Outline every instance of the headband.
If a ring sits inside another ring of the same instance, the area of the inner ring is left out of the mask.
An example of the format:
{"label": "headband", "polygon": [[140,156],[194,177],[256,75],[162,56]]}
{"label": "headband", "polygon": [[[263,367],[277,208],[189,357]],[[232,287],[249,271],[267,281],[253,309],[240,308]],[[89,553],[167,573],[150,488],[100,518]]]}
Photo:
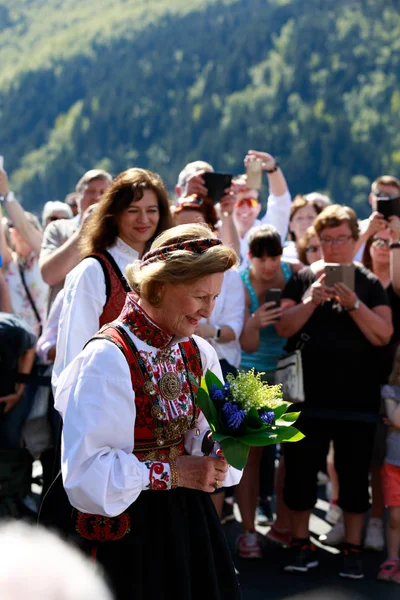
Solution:
{"label": "headband", "polygon": [[140,268],[152,263],[167,260],[176,251],[182,250],[201,255],[203,254],[209,249],[215,246],[223,244],[221,240],[216,238],[198,238],[161,247],[147,253],[143,257]]}

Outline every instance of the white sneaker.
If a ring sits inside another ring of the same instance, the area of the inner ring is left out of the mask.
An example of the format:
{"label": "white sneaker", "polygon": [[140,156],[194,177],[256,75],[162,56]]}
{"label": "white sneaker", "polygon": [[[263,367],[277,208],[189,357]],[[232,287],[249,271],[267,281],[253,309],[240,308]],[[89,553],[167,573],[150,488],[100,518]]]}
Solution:
{"label": "white sneaker", "polygon": [[342,516],[328,533],[324,535],[319,536],[319,540],[322,544],[330,546],[337,546],[344,542],[345,536],[345,531],[344,524]]}
{"label": "white sneaker", "polygon": [[385,545],[383,525],[382,520],[378,518],[370,518],[367,528],[364,545],[364,548],[369,550],[382,551]]}
{"label": "white sneaker", "polygon": [[326,514],[325,520],[332,525],[335,525],[342,516],[343,513],[341,508],[336,504],[332,505],[331,503]]}

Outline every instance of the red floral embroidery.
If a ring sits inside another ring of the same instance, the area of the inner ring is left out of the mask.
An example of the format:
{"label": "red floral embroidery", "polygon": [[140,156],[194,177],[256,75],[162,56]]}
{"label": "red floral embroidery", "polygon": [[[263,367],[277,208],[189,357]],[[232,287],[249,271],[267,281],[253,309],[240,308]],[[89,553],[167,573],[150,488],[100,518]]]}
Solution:
{"label": "red floral embroidery", "polygon": [[128,293],[126,299],[125,304],[120,316],[119,321],[126,325],[136,337],[148,345],[158,348],[164,348],[171,342],[172,336],[168,334],[158,327],[143,310],[135,302],[133,294]]}
{"label": "red floral embroidery", "polygon": [[80,536],[89,540],[98,542],[115,541],[120,539],[130,532],[130,516],[125,512],[116,517],[111,518],[100,515],[94,515],[77,511],[75,527]]}
{"label": "red floral embroidery", "polygon": [[148,462],[147,465],[150,471],[149,478],[149,488],[152,490],[163,490],[168,489],[169,474],[165,469],[165,465],[160,462]]}

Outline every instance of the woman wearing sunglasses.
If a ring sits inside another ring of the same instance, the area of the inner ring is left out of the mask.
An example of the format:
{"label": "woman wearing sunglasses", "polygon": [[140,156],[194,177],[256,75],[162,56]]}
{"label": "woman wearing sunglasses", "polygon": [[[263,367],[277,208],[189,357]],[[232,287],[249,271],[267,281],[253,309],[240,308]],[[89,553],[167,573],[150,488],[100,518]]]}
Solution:
{"label": "woman wearing sunglasses", "polygon": [[303,237],[299,239],[298,246],[298,257],[301,263],[305,265],[310,265],[314,263],[322,258],[321,247],[319,239],[313,226],[310,226],[306,231]]}

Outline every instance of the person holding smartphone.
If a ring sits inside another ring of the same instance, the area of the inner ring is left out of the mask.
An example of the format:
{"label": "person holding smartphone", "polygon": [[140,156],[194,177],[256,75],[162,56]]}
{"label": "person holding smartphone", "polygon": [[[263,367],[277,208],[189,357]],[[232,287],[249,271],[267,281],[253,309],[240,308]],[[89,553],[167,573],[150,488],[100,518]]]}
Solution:
{"label": "person holding smartphone", "polygon": [[[282,261],[282,246],[281,237],[277,229],[271,225],[262,225],[251,230],[249,237],[249,267],[241,274],[245,289],[245,319],[243,331],[240,340],[242,348],[241,368],[248,369],[254,368],[263,374],[268,383],[273,384],[277,362],[283,352],[286,339],[277,334],[276,329],[282,310],[279,298],[281,291],[294,272],[303,266]],[[243,531],[238,540],[238,550],[242,558],[261,558],[261,551],[255,530],[255,513],[259,496],[271,496],[273,491],[274,466],[276,446],[269,446],[264,449],[251,447],[248,461],[244,471],[243,478],[236,491],[236,496],[242,518]],[[284,542],[288,543],[287,533],[282,522],[282,511],[280,511],[280,519],[275,524],[270,538],[279,543]],[[261,482],[263,490],[260,495],[260,465],[262,457],[269,466],[264,471]]]}
{"label": "person holding smartphone", "polygon": [[280,320],[276,325],[277,333],[288,338],[286,349],[291,351],[301,346],[305,401],[301,405],[301,413],[296,425],[305,436],[293,450],[288,443],[284,449],[285,465],[284,501],[291,511],[292,552],[285,567],[286,572],[306,573],[319,565],[318,555],[309,537],[309,519],[317,498],[317,476],[321,463],[325,461],[332,441],[335,449],[335,466],[339,481],[339,493],[338,504],[343,511],[345,533],[340,576],[354,580],[364,578],[361,547],[365,515],[369,508],[369,475],[376,425],[379,419],[381,372],[380,359],[382,347],[388,344],[393,333],[392,316],[387,294],[378,278],[359,263],[354,263],[354,291],[343,283],[337,283],[330,287],[326,285],[325,264],[334,263],[345,265],[353,262],[354,250],[359,234],[358,222],[355,212],[348,206],[332,205],[325,208],[315,220],[314,227],[321,244],[323,260],[320,272],[314,269],[315,263],[296,272],[285,287],[282,297],[286,300]]}

